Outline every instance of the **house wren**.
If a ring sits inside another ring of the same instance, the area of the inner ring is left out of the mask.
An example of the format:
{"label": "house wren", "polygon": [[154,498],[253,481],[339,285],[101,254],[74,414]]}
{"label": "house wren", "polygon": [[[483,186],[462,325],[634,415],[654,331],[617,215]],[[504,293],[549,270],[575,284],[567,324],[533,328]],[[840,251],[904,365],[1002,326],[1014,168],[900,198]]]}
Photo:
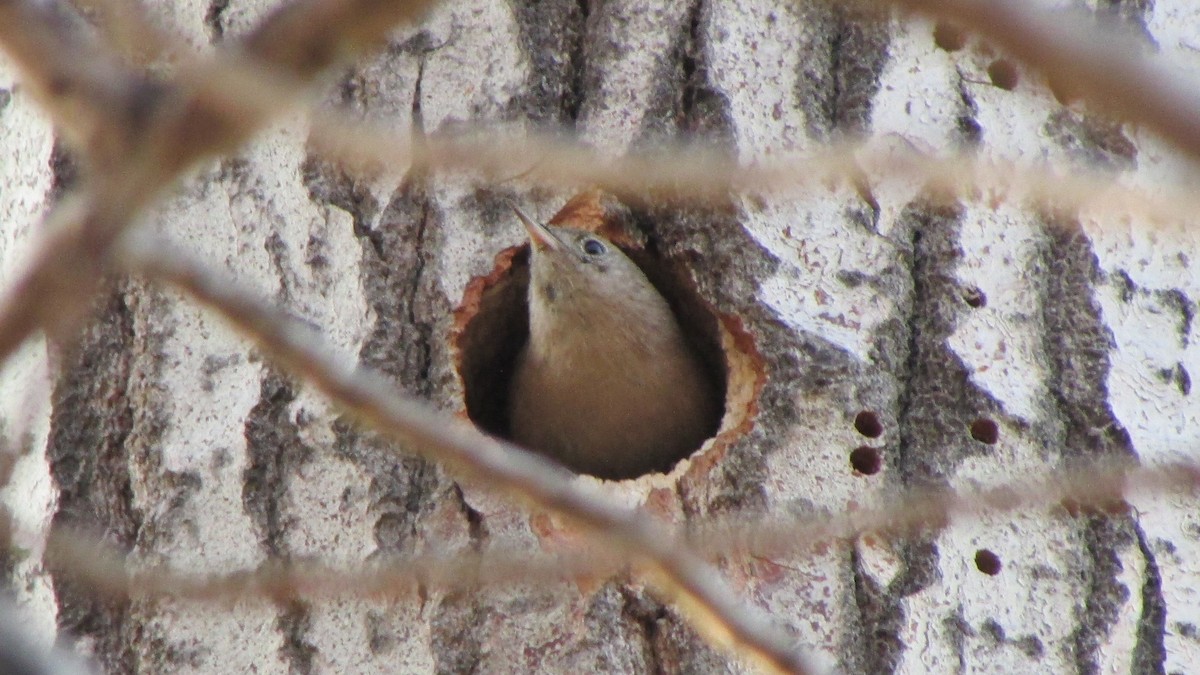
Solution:
{"label": "house wren", "polygon": [[689,345],[669,305],[633,261],[608,240],[594,234],[536,223],[513,205],[531,240],[531,271],[528,296],[530,336],[517,362],[510,389],[509,412],[511,435],[516,442],[554,457],[573,470],[608,479],[622,479],[668,468],[670,464],[696,448],[715,431],[720,404],[711,378]]}

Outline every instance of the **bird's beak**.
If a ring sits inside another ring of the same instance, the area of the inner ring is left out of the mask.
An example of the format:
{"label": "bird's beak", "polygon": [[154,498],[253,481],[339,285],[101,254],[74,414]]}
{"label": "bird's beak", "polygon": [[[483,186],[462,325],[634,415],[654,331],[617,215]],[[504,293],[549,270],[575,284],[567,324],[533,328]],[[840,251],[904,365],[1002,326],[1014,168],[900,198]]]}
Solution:
{"label": "bird's beak", "polygon": [[563,249],[563,244],[546,226],[535,221],[528,216],[518,207],[514,203],[510,205],[527,230],[531,243],[536,250],[541,251],[547,250],[556,251]]}

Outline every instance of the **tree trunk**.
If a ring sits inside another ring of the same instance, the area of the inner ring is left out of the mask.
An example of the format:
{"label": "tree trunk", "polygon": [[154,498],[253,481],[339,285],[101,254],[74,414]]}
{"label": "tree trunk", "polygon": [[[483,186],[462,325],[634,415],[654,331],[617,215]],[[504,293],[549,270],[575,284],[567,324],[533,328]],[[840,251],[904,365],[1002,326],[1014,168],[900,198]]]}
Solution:
{"label": "tree trunk", "polygon": [[[801,196],[743,194],[705,207],[675,201],[617,209],[649,263],[683,275],[674,283],[724,322],[706,340],[742,341],[723,358],[728,404],[722,435],[669,472],[602,488],[682,525],[726,514],[832,514],[874,505],[903,490],[1014,484],[1106,459],[1152,466],[1190,454],[1200,437],[1190,372],[1200,372],[1200,330],[1193,320],[1200,295],[1200,236],[970,195],[946,197],[891,179],[867,186],[832,185]],[[683,138],[716,142],[745,163],[860,135],[934,153],[966,151],[1117,172],[1134,186],[1188,186],[1182,159],[1149,134],[1057,101],[1043,81],[974,38],[922,20],[872,18],[826,2],[696,2],[447,2],[422,27],[398,32],[385,53],[340,75],[328,99],[390,129],[428,135],[479,122],[518,136],[541,125],[564,126],[608,156]],[[88,528],[127,552],[135,567],[161,563],[192,574],[251,570],[276,557],[351,565],[437,551],[556,550],[579,531],[361,429],[260,355],[218,317],[171,290],[122,276],[98,295],[93,319],[74,345],[28,344],[0,380],[6,442],[22,450],[5,497],[23,531],[45,533],[52,524]],[[1189,672],[1200,659],[1200,521],[1194,500],[1161,497],[1108,513],[1040,508],[936,525],[911,536],[872,535],[774,557],[730,557],[719,566],[738,594],[788,630],[821,667],[850,672]],[[461,336],[474,280],[497,273],[496,254],[525,240],[504,200],[516,198],[547,220],[573,194],[413,170],[398,181],[354,179],[308,150],[306,122],[295,118],[194,177],[146,223],[255,292],[276,302],[405,391],[458,415],[466,410]],[[13,593],[44,640],[70,639],[108,672],[744,672],[752,666],[703,640],[684,614],[628,572],[589,581],[449,590],[431,586],[400,599],[248,599],[226,606],[182,600],[107,600],[43,560],[39,543],[19,540],[4,562]],[[4,279],[13,279],[47,203],[71,182],[70,162],[7,66],[0,68],[0,209]],[[1196,65],[1200,10],[1162,1],[1120,5],[1118,14],[1175,63]],[[183,3],[154,8],[197,44],[235,39],[267,11],[257,3],[216,0],[204,8]]]}

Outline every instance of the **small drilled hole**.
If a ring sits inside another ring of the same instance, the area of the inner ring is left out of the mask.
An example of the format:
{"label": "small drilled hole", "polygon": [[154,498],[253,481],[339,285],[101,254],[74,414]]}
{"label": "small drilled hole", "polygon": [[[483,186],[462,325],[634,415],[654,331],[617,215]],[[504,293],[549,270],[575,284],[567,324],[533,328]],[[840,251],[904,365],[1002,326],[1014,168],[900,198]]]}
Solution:
{"label": "small drilled hole", "polygon": [[987,302],[986,295],[977,287],[972,286],[964,291],[963,296],[964,302],[969,306],[973,308],[981,308],[986,306]]}
{"label": "small drilled hole", "polygon": [[877,438],[883,434],[883,426],[877,414],[871,411],[861,411],[856,417],[854,423],[855,429],[864,436],[870,438]]}
{"label": "small drilled hole", "polygon": [[948,23],[940,22],[935,25],[933,34],[935,43],[939,48],[949,52],[957,51],[961,49],[965,46],[967,37],[965,31]]}
{"label": "small drilled hole", "polygon": [[1005,59],[997,59],[988,66],[987,72],[993,85],[1001,89],[1008,91],[1015,89],[1019,81],[1019,74],[1015,65],[1011,62]]}
{"label": "small drilled hole", "polygon": [[1002,563],[999,557],[994,553],[986,549],[979,549],[975,555],[975,562],[977,569],[981,572],[990,576],[994,576],[999,574],[1002,568]]}
{"label": "small drilled hole", "polygon": [[878,449],[867,446],[862,446],[853,450],[850,454],[850,463],[854,470],[865,475],[873,475],[879,472],[882,467],[882,456]]}
{"label": "small drilled hole", "polygon": [[998,441],[999,435],[999,429],[997,424],[992,420],[980,418],[974,421],[970,427],[970,431],[972,438],[978,441],[989,445],[993,445]]}

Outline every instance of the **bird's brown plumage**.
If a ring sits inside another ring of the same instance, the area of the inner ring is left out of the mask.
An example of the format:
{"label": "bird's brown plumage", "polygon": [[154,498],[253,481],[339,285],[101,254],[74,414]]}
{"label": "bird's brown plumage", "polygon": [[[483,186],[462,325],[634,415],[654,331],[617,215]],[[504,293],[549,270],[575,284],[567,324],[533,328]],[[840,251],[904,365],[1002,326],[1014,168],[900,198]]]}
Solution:
{"label": "bird's brown plumage", "polygon": [[711,379],[687,342],[670,307],[637,266],[608,240],[588,233],[539,225],[518,212],[530,233],[532,253],[529,297],[530,337],[518,360],[510,391],[509,420],[514,441],[559,459],[571,469],[603,478],[622,479],[665,468],[699,446],[714,430],[720,405]]}

